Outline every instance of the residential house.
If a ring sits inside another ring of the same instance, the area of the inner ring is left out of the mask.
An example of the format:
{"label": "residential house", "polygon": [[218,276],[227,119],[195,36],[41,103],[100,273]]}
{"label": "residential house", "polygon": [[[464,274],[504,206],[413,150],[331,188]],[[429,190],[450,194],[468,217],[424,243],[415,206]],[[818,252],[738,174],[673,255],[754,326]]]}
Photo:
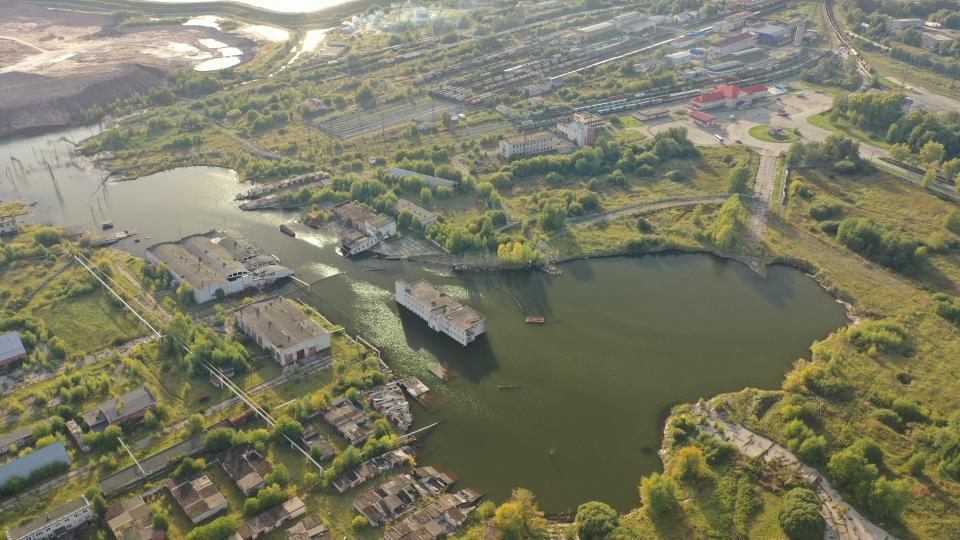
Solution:
{"label": "residential house", "polygon": [[98,407],[83,414],[82,418],[89,428],[94,431],[102,431],[109,425],[117,425],[135,420],[140,420],[147,412],[156,410],[157,402],[155,398],[147,388],[141,387],[124,394],[118,398],[108,400],[101,403]]}
{"label": "residential house", "polygon": [[287,540],[326,540],[331,538],[329,530],[318,515],[309,515],[291,527],[286,530]]}
{"label": "residential house", "polygon": [[228,503],[223,495],[205,474],[176,485],[173,479],[168,479],[164,484],[170,492],[175,501],[190,521],[195,525],[219,513],[228,509]]}
{"label": "residential house", "polygon": [[229,449],[220,456],[219,460],[224,471],[237,485],[240,490],[247,496],[252,496],[265,485],[264,477],[272,472],[272,466],[262,455],[249,444],[242,444]]}
{"label": "residential house", "polygon": [[474,509],[482,494],[473,490],[462,490],[455,494],[446,494],[442,495],[425,506],[417,509],[396,523],[387,527],[384,533],[384,540],[435,540],[448,537],[455,531],[464,524],[470,512]]}
{"label": "residential house", "polygon": [[344,493],[358,486],[391,470],[414,463],[413,449],[407,446],[398,449],[392,450],[363,462],[357,467],[346,472],[332,483],[339,493]]}
{"label": "residential house", "polygon": [[240,525],[234,533],[229,536],[229,540],[255,540],[281,527],[285,524],[305,514],[306,506],[299,497],[293,497],[280,505],[255,516]]}
{"label": "residential house", "polygon": [[401,474],[373,489],[366,491],[355,500],[353,504],[355,510],[366,518],[371,526],[378,527],[391,523],[407,512],[413,509],[416,505],[427,493],[410,474]]}
{"label": "residential house", "polygon": [[153,526],[153,513],[141,495],[135,495],[111,506],[107,511],[104,517],[105,522],[117,540],[162,540],[166,538],[166,532]]}

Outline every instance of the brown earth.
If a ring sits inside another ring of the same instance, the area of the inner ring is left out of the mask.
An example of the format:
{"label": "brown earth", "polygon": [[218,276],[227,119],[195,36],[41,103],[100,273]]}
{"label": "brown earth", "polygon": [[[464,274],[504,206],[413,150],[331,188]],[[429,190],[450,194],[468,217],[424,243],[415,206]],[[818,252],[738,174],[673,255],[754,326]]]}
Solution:
{"label": "brown earth", "polygon": [[247,62],[255,56],[258,46],[250,39],[207,27],[178,25],[119,26],[116,18],[109,14],[48,9],[34,6],[25,6],[14,0],[0,0],[0,136],[41,128],[64,126],[74,120],[77,114],[92,106],[101,106],[136,93],[146,93],[165,82],[166,74],[176,69],[191,69],[203,60],[221,57],[220,52],[200,40],[212,39],[243,51],[242,59]]}

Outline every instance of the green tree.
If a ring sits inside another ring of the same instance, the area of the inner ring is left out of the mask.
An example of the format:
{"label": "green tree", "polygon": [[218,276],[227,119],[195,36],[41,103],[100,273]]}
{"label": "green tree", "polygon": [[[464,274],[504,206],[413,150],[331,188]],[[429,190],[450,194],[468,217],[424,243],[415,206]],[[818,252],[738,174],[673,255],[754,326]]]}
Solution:
{"label": "green tree", "polygon": [[814,492],[805,488],[794,488],[785,495],[778,517],[781,527],[786,535],[793,540],[822,540],[825,529],[825,521],[820,512],[822,504],[820,500]]}
{"label": "green tree", "polygon": [[643,478],[640,485],[640,496],[643,503],[644,507],[652,518],[656,518],[673,509],[677,505],[676,494],[677,487],[674,480],[668,476],[658,473],[654,473]]}
{"label": "green tree", "polygon": [[528,490],[519,488],[514,490],[509,500],[498,507],[492,519],[493,525],[500,531],[502,540],[547,540],[548,536],[547,523],[535,502],[533,494]]}
{"label": "green tree", "polygon": [[303,433],[303,426],[296,420],[287,416],[282,416],[276,422],[273,433],[277,440],[282,440],[288,437],[293,440],[299,439]]}
{"label": "green tree", "polygon": [[619,516],[617,512],[607,504],[600,502],[593,501],[581,504],[578,508],[575,521],[580,540],[601,540],[607,537],[619,524]]}
{"label": "green tree", "polygon": [[930,140],[920,148],[919,154],[921,162],[926,165],[929,165],[933,163],[942,161],[945,155],[945,148],[943,144],[939,142]]}
{"label": "green tree", "polygon": [[205,422],[204,417],[200,414],[192,414],[188,419],[188,429],[191,434],[195,434],[199,433],[203,431]]}
{"label": "green tree", "polygon": [[912,156],[912,151],[908,145],[900,143],[891,146],[889,150],[890,156],[893,159],[900,162],[909,162]]}
{"label": "green tree", "polygon": [[361,107],[368,108],[373,107],[376,103],[376,96],[373,87],[367,82],[363,82],[358,88],[355,95],[356,101]]}
{"label": "green tree", "polygon": [[236,433],[234,430],[224,427],[220,427],[210,430],[206,435],[204,441],[204,449],[208,452],[216,454],[221,452],[229,448],[233,445],[233,440]]}
{"label": "green tree", "polygon": [[867,505],[874,514],[882,520],[897,519],[912,499],[909,479],[888,480],[884,478],[879,478],[874,482],[867,501]]}
{"label": "green tree", "polygon": [[671,466],[671,476],[682,482],[694,484],[708,479],[713,475],[707,465],[703,452],[697,447],[684,447],[677,451],[675,459]]}
{"label": "green tree", "polygon": [[225,516],[217,519],[205,525],[193,528],[186,536],[186,540],[224,540],[237,530],[237,522],[233,517]]}
{"label": "green tree", "polygon": [[732,193],[746,193],[748,189],[748,184],[750,177],[750,170],[746,165],[742,165],[731,169],[728,178],[728,191]]}

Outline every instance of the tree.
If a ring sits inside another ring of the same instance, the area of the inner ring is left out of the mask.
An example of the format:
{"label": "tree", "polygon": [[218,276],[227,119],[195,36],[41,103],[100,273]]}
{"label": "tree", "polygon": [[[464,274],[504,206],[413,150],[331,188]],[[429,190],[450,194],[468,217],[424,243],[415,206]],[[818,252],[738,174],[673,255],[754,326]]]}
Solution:
{"label": "tree", "polygon": [[929,187],[935,183],[937,178],[938,172],[938,167],[936,163],[929,165],[922,179],[921,184],[924,187]]}
{"label": "tree", "polygon": [[493,524],[500,531],[502,540],[546,540],[548,536],[547,523],[535,502],[532,492],[521,487],[513,491],[510,499],[498,507],[492,519]]}
{"label": "tree", "polygon": [[890,147],[889,152],[891,158],[897,161],[902,162],[908,162],[912,156],[912,152],[909,146],[905,144],[899,143],[901,144],[896,144]]}
{"label": "tree", "polygon": [[820,500],[814,492],[806,488],[794,488],[785,495],[778,517],[781,527],[786,535],[793,540],[822,540],[825,529],[825,521],[820,512],[822,504]]}
{"label": "tree", "polygon": [[891,481],[884,478],[879,478],[874,483],[868,498],[867,505],[874,514],[882,520],[897,519],[912,499],[912,494],[909,480],[905,478]]}
{"label": "tree", "polygon": [[369,108],[375,105],[376,101],[376,97],[373,88],[368,82],[363,82],[356,91],[355,97],[358,104],[362,107]]}
{"label": "tree", "polygon": [[221,452],[229,448],[233,445],[233,439],[235,435],[235,431],[229,428],[221,427],[209,431],[204,440],[204,449],[208,452],[216,454]]}
{"label": "tree", "polygon": [[919,155],[922,163],[928,165],[933,163],[942,161],[945,155],[945,148],[943,144],[939,142],[930,140],[920,148]]}
{"label": "tree", "polygon": [[693,484],[709,478],[713,475],[707,465],[702,451],[696,447],[687,447],[679,449],[671,468],[671,476],[683,482]]}
{"label": "tree", "polygon": [[287,416],[283,416],[278,419],[274,427],[273,434],[277,440],[282,440],[285,438],[289,438],[293,440],[299,439],[303,433],[303,426],[296,420]]}
{"label": "tree", "polygon": [[188,419],[188,429],[191,434],[195,434],[199,433],[203,431],[205,422],[204,417],[200,414],[192,414]]}
{"label": "tree", "polygon": [[955,158],[944,162],[941,166],[941,171],[944,177],[950,180],[955,179],[960,172],[960,158]]}
{"label": "tree", "polygon": [[607,537],[619,524],[619,516],[617,512],[607,504],[600,502],[593,501],[581,504],[578,508],[575,521],[580,540],[601,540]]}
{"label": "tree", "polygon": [[186,540],[224,540],[232,533],[236,531],[237,523],[235,519],[228,516],[223,516],[205,525],[193,528],[186,536]]}
{"label": "tree", "polygon": [[640,496],[644,506],[652,518],[661,516],[672,509],[676,506],[676,491],[677,487],[675,481],[668,476],[658,473],[654,473],[642,479],[640,486]]}
{"label": "tree", "polygon": [[750,177],[750,170],[744,165],[742,165],[731,169],[728,179],[728,191],[732,193],[746,193],[748,188],[748,184]]}

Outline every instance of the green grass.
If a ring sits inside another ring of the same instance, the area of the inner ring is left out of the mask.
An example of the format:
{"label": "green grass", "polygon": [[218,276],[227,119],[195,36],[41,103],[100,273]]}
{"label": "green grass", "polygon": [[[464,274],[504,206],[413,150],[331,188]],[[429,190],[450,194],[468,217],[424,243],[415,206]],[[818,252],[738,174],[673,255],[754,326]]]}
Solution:
{"label": "green grass", "polygon": [[855,126],[846,120],[841,118],[834,122],[830,119],[830,110],[806,118],[808,122],[813,125],[833,132],[837,134],[844,135],[880,148],[890,148],[889,144],[883,140],[878,138],[874,135]]}
{"label": "green grass", "polygon": [[79,297],[67,299],[33,312],[33,315],[42,319],[53,333],[65,341],[68,350],[75,354],[83,354],[109,346],[123,343],[146,334],[146,329],[134,317],[112,302],[108,292],[98,289],[93,292]]}
{"label": "green grass", "polygon": [[749,129],[748,133],[753,137],[761,141],[777,143],[789,143],[799,141],[800,137],[792,131],[787,129],[783,129],[781,134],[776,136],[772,135],[768,132],[772,126],[767,124],[755,126]]}

